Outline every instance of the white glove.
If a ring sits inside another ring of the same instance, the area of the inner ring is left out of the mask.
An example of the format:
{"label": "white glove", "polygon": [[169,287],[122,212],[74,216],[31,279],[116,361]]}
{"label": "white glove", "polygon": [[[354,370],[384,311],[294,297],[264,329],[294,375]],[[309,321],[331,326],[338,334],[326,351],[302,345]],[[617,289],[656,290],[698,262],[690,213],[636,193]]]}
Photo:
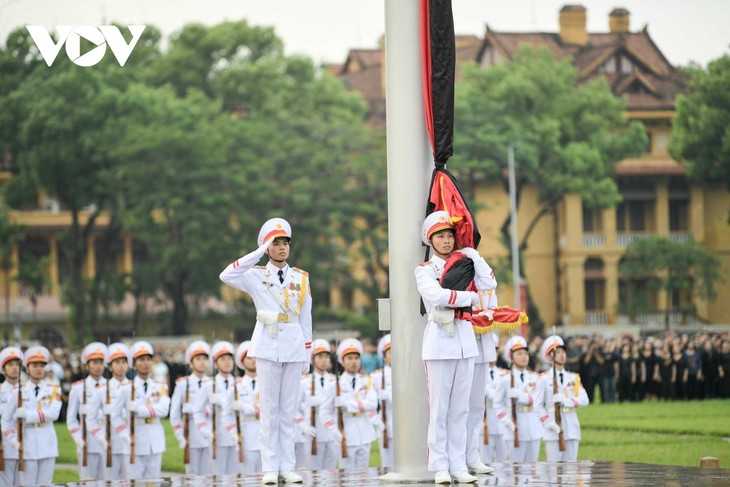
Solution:
{"label": "white glove", "polygon": [[503,421],[502,422],[507,429],[512,432],[514,432],[516,428],[514,422],[510,419]]}
{"label": "white glove", "polygon": [[518,388],[517,387],[513,387],[508,389],[508,397],[511,399],[518,399],[522,391]]}
{"label": "white glove", "polygon": [[184,437],[179,437],[178,440],[179,448],[184,450],[187,444],[187,443]]}
{"label": "white glove", "polygon": [[342,437],[343,439],[342,433],[337,428],[333,428],[335,429],[330,430],[332,436],[336,444],[337,445],[339,445],[342,441]]}
{"label": "white glove", "polygon": [[105,438],[103,437],[98,437],[97,440],[102,450],[106,450],[108,446],[108,444]]}
{"label": "white glove", "polygon": [[481,257],[479,253],[473,248],[469,247],[465,247],[461,249],[460,248],[459,252],[463,253],[465,256],[473,260],[479,259]]}
{"label": "white glove", "polygon": [[107,416],[111,416],[112,410],[111,405],[105,403],[104,405],[103,403],[103,414]]}
{"label": "white glove", "polygon": [[491,309],[486,309],[479,313],[479,316],[485,316],[491,321],[493,321],[494,320],[493,315],[494,315],[494,311]]}
{"label": "white glove", "polygon": [[17,450],[19,450],[21,445],[20,445],[19,441],[15,438],[13,438],[10,442],[10,446],[13,448]]}
{"label": "white glove", "polygon": [[79,449],[83,449],[85,443],[81,435],[73,435],[73,439]]}
{"label": "white glove", "polygon": [[87,415],[88,413],[88,406],[85,404],[81,404],[79,410],[79,415]]}
{"label": "white glove", "polygon": [[223,397],[219,394],[215,394],[211,396],[210,402],[212,406],[222,406],[223,402]]}
{"label": "white glove", "polygon": [[124,432],[119,434],[118,436],[126,445],[130,445],[131,441],[131,439],[128,431],[125,430]]}
{"label": "white glove", "polygon": [[481,305],[481,300],[479,294],[475,292],[471,292],[472,298],[472,302],[471,304],[472,308],[481,308],[482,304]]}
{"label": "white glove", "polygon": [[548,430],[556,434],[558,434],[561,432],[561,428],[555,421],[551,420],[550,420],[546,422],[544,426],[546,430]]}
{"label": "white glove", "polygon": [[273,242],[274,238],[271,238],[266,241],[258,248],[256,252],[261,256],[265,255],[267,251]]}
{"label": "white glove", "polygon": [[212,441],[213,435],[212,430],[210,429],[202,429],[201,432],[207,441]]}
{"label": "white glove", "polygon": [[317,435],[316,428],[311,426],[311,425],[306,424],[302,424],[301,423],[300,428],[302,432],[307,438],[312,439],[316,437]]}
{"label": "white glove", "polygon": [[391,399],[391,394],[390,390],[382,389],[378,391],[378,399],[381,401],[390,401]]}
{"label": "white glove", "polygon": [[15,415],[15,419],[25,419],[26,415],[26,410],[24,407],[20,407],[16,409]]}
{"label": "white glove", "polygon": [[321,405],[325,399],[321,396],[317,396],[317,395],[313,396],[309,395],[311,396],[307,396],[307,407],[317,407]]}
{"label": "white glove", "polygon": [[134,414],[138,415],[147,409],[145,405],[141,402],[137,401],[133,401],[129,406],[129,411]]}
{"label": "white glove", "polygon": [[561,405],[565,404],[565,398],[562,396],[557,394],[552,396],[552,401],[553,405]]}
{"label": "white glove", "polygon": [[193,412],[194,412],[192,403],[188,402],[182,404],[182,413],[185,414],[193,414]]}
{"label": "white glove", "polygon": [[335,397],[335,407],[338,408],[343,407],[345,404],[345,402],[342,397]]}
{"label": "white glove", "polygon": [[242,401],[240,400],[236,400],[238,401],[233,401],[232,406],[232,408],[233,410],[238,412],[243,411],[244,407],[244,405]]}
{"label": "white glove", "polygon": [[372,422],[379,436],[383,431],[385,427],[385,426],[380,415],[378,415]]}

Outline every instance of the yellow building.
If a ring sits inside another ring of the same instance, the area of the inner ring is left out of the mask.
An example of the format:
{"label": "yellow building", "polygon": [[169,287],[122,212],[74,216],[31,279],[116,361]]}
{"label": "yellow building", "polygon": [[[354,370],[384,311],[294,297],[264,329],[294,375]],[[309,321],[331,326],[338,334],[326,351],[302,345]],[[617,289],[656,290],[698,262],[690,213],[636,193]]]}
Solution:
{"label": "yellow building", "polygon": [[[558,14],[559,31],[555,33],[519,33],[499,32],[487,26],[484,37],[456,36],[457,62],[474,62],[485,69],[512,58],[519,46],[524,44],[545,47],[558,59],[570,55],[582,81],[604,76],[615,95],[627,97],[626,117],[645,123],[649,142],[646,152],[639,158],[620,161],[614,175],[623,200],[615,209],[592,211],[584,207],[578,195],[567,196],[555,214],[542,218],[530,236],[523,269],[533,300],[546,324],[584,325],[625,324],[632,322],[642,325],[662,324],[668,300],[664,292],[653,292],[643,283],[638,283],[654,313],[631,316],[625,305],[628,287],[617,271],[625,246],[636,239],[655,234],[679,241],[692,240],[703,243],[723,261],[723,270],[730,264],[730,226],[725,222],[730,199],[726,190],[702,188],[688,180],[683,166],[672,159],[667,150],[675,108],[675,98],[686,86],[688,77],[670,64],[652,40],[646,27],[637,33],[630,30],[630,14],[626,9],[615,8],[608,17],[608,33],[589,33],[586,29],[586,9],[579,5],[567,5]],[[379,126],[385,121],[382,50],[352,50],[339,71],[330,68],[352,89],[361,91],[371,106],[370,121]],[[487,208],[476,215],[482,236],[480,252],[493,262],[509,253],[500,240],[500,226],[509,214],[509,199],[503,188],[495,185],[477,188],[476,197]],[[723,299],[709,302],[695,300],[696,314],[684,320],[691,322],[727,323],[730,317],[730,303]],[[518,217],[520,234],[539,209],[536,188],[528,188],[522,194]],[[511,286],[502,286],[499,300],[505,304],[514,302]],[[680,303],[687,303],[687,296],[672,296],[672,310]],[[730,286],[722,281],[717,287],[720,297],[729,293]],[[683,319],[680,313],[672,311],[672,321],[676,323]]]}

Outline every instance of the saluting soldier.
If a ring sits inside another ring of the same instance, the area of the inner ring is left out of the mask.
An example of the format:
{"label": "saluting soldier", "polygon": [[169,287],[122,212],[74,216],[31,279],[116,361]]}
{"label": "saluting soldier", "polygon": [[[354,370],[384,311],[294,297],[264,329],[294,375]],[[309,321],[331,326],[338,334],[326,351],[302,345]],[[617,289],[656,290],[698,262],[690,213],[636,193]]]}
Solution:
{"label": "saluting soldier", "polygon": [[[6,380],[0,386],[0,413],[4,415],[7,404],[13,400],[13,397],[17,403],[17,391],[20,383],[22,352],[18,347],[11,346],[4,349],[0,353],[0,365]],[[15,486],[20,484],[20,477],[18,469],[18,449],[11,445],[9,441],[3,438],[3,448],[5,465],[5,469],[0,472],[0,486],[5,487]]]}
{"label": "saluting soldier", "polygon": [[[438,211],[430,214],[423,222],[421,234],[423,243],[431,247],[434,253],[430,260],[419,265],[415,271],[416,282],[428,315],[428,321],[423,335],[422,358],[425,363],[429,402],[428,449],[428,470],[435,473],[435,483],[472,483],[478,481],[477,477],[469,474],[466,463],[468,410],[474,371],[474,359],[478,354],[475,336],[471,323],[455,318],[455,308],[478,306],[480,302],[478,293],[468,291],[458,291],[442,288],[440,282],[446,261],[456,249],[455,231],[448,212]],[[477,251],[462,249],[469,258]]]}
{"label": "saluting soldier", "polygon": [[[257,320],[251,341],[249,354],[257,360],[258,377],[261,382],[260,395],[261,412],[260,417],[261,456],[264,473],[263,482],[269,484],[277,483],[278,479],[288,483],[300,483],[304,479],[295,472],[296,415],[298,394],[291,392],[298,390],[301,374],[307,371],[312,337],[312,321],[311,317],[312,301],[307,272],[287,265],[292,234],[290,224],[282,218],[273,218],[264,223],[258,235],[259,248],[233,262],[221,273],[220,278],[223,282],[250,295],[257,310]],[[255,266],[266,253],[269,259],[267,266]]]}
{"label": "saluting soldier", "polygon": [[22,404],[18,404],[17,394],[9,398],[2,415],[2,427],[5,441],[17,451],[21,445],[16,428],[17,421],[21,421],[23,428],[22,444],[24,451],[24,471],[21,475],[21,485],[45,485],[51,483],[58,451],[58,441],[53,423],[58,419],[62,403],[59,385],[52,385],[44,381],[46,365],[50,358],[50,353],[44,346],[34,346],[25,351],[23,360],[29,379],[21,388]]}
{"label": "saluting soldier", "polygon": [[[510,456],[512,461],[519,463],[534,462],[538,460],[541,439],[543,434],[543,429],[536,407],[543,399],[544,391],[536,373],[526,369],[529,361],[528,344],[523,337],[516,335],[510,338],[505,345],[504,358],[512,363],[511,373],[501,378],[507,393],[503,406],[508,413],[509,422],[505,423],[511,432],[506,438],[510,445]],[[511,412],[513,398],[515,401],[515,405],[517,421],[516,425],[512,421]],[[516,426],[519,440],[519,446],[514,446],[515,427]],[[511,386],[513,380],[515,386]]]}
{"label": "saluting soldier", "polygon": [[[582,385],[578,374],[565,370],[566,353],[563,339],[558,336],[550,336],[544,340],[541,350],[541,359],[555,368],[555,378],[552,368],[540,377],[541,387],[544,391],[544,401],[540,404],[541,418],[545,429],[544,434],[544,439],[546,451],[546,460],[549,462],[576,461],[581,434],[576,408],[588,406],[589,402],[588,396]],[[565,451],[560,452],[559,443],[559,435],[561,428],[565,442]],[[555,405],[559,406],[561,426],[557,424],[555,414]],[[554,379],[557,386],[557,393],[553,394],[554,384]]]}
{"label": "saluting soldier", "polygon": [[[185,449],[187,444],[190,451],[190,462],[186,467],[188,475],[209,475],[211,471],[211,456],[212,422],[206,413],[205,408],[209,403],[210,384],[211,380],[206,374],[210,365],[210,347],[205,341],[193,341],[187,348],[185,355],[186,363],[191,367],[191,374],[177,379],[171,400],[170,411],[170,424],[181,449]],[[188,421],[188,437],[184,436],[185,426],[184,421]]]}
{"label": "saluting soldier", "polygon": [[[111,376],[107,382],[110,403],[107,405],[107,387],[97,388],[96,392],[88,406],[87,410],[102,410],[105,416],[105,421],[111,421],[111,445],[112,457],[111,466],[105,470],[105,480],[122,480],[127,478],[127,470],[129,461],[130,447],[129,416],[128,411],[122,407],[115,411],[112,404],[120,397],[122,387],[130,385],[130,381],[125,377],[129,367],[131,353],[129,347],[122,343],[112,343],[108,348],[108,360]],[[89,431],[96,438],[102,438],[106,441],[106,424],[100,424]]]}
{"label": "saluting soldier", "polygon": [[[211,351],[213,362],[217,371],[215,378],[215,395],[211,389],[206,395],[210,400],[210,406],[216,408],[216,457],[213,463],[213,473],[217,475],[236,474],[241,473],[241,465],[238,461],[238,431],[233,406],[236,383],[233,373],[234,362],[233,355],[235,351],[232,343],[225,341],[219,341],[213,345]],[[212,381],[208,387],[212,388]]]}
{"label": "saluting soldier", "polygon": [[159,419],[167,417],[170,409],[170,400],[166,382],[152,380],[150,376],[152,368],[153,347],[147,341],[136,341],[131,348],[133,363],[136,373],[135,378],[127,385],[122,386],[120,393],[112,407],[112,415],[118,415],[123,408],[130,414],[130,420],[134,420],[134,437],[129,438],[134,446],[134,455],[132,458],[130,446],[130,464],[128,468],[128,478],[135,480],[160,478],[161,470],[162,454],[166,447],[164,430]]}
{"label": "saluting soldier", "polygon": [[[86,370],[87,374],[85,378],[73,383],[69,395],[66,421],[68,430],[77,446],[77,459],[80,480],[104,480],[104,473],[107,443],[103,435],[93,435],[93,431],[103,428],[105,423],[103,411],[100,407],[89,408],[90,403],[99,390],[106,388],[106,380],[103,376],[107,360],[107,347],[101,342],[92,342],[84,348],[81,355],[82,365]],[[83,465],[83,449],[86,448],[87,466]],[[82,419],[86,421],[86,425],[81,424]]]}
{"label": "saluting soldier", "polygon": [[259,384],[257,377],[256,359],[248,355],[251,341],[244,341],[236,348],[235,362],[237,367],[244,371],[245,375],[241,377],[237,384],[239,400],[233,403],[233,410],[240,416],[242,430],[244,454],[242,473],[258,473],[262,471],[262,463],[260,433],[260,409]]}
{"label": "saluting soldier", "polygon": [[[377,348],[377,354],[381,358],[384,368],[376,370],[371,373],[372,381],[378,397],[378,411],[372,416],[376,429],[381,461],[381,467],[393,468],[393,432],[392,380],[391,357],[391,334],[387,334],[380,338]],[[382,407],[385,407],[386,424],[382,423],[383,412]],[[387,434],[388,442],[387,449],[384,443],[385,434]]]}

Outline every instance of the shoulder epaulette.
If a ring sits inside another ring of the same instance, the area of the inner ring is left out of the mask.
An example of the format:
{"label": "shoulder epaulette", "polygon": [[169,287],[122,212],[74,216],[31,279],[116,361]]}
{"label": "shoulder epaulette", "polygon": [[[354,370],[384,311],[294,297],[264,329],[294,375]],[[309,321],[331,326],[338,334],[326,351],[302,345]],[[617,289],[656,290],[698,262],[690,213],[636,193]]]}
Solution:
{"label": "shoulder epaulette", "polygon": [[426,266],[431,264],[431,262],[429,261],[425,261],[427,262],[422,262],[422,263],[417,266],[420,267]]}
{"label": "shoulder epaulette", "polygon": [[502,377],[506,376],[510,374],[510,370],[508,369],[500,369],[499,373],[500,377]]}
{"label": "shoulder epaulette", "polygon": [[259,269],[264,269],[267,267],[265,266],[254,266],[254,268]]}
{"label": "shoulder epaulette", "polygon": [[176,384],[180,383],[185,381],[186,383],[187,376],[183,376],[176,379]]}
{"label": "shoulder epaulette", "polygon": [[291,267],[291,269],[304,275],[308,275],[308,272],[303,270],[296,267]]}
{"label": "shoulder epaulette", "polygon": [[303,373],[302,378],[305,379],[310,378],[312,374],[308,373],[304,374]]}
{"label": "shoulder epaulette", "polygon": [[78,380],[72,383],[72,386],[78,385],[83,383],[84,381],[85,380],[82,379]]}

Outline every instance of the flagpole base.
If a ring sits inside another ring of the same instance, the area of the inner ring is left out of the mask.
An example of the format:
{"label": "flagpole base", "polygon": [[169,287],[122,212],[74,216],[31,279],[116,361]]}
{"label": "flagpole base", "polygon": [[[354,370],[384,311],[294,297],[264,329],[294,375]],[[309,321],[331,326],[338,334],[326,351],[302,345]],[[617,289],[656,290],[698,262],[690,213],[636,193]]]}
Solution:
{"label": "flagpole base", "polygon": [[426,471],[412,472],[392,472],[392,471],[378,478],[384,483],[403,484],[434,484],[435,473]]}

